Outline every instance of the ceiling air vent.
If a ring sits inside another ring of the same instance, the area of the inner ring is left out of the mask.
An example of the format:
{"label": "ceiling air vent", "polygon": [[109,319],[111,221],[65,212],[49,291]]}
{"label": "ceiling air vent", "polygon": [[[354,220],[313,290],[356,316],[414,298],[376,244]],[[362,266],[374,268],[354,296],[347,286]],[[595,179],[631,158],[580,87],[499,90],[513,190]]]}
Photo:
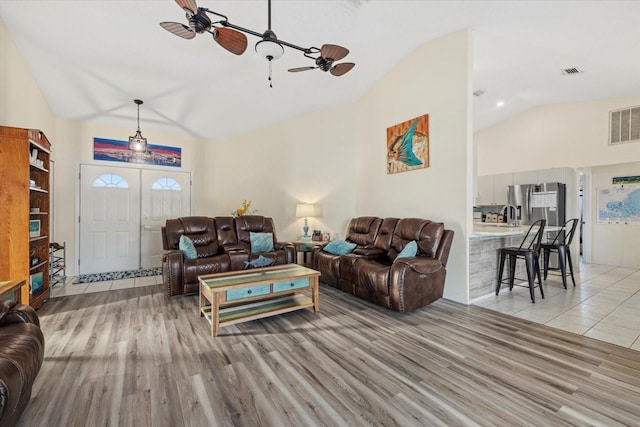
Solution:
{"label": "ceiling air vent", "polygon": [[571,67],[573,68],[567,68],[562,70],[563,75],[569,75],[580,74],[584,73],[584,71],[576,67]]}
{"label": "ceiling air vent", "polygon": [[635,142],[640,141],[640,106],[636,106],[618,110],[610,111],[610,122],[609,145],[615,145],[620,143]]}
{"label": "ceiling air vent", "polygon": [[474,96],[478,97],[484,94],[485,93],[487,92],[481,89],[479,89],[473,92],[473,94]]}

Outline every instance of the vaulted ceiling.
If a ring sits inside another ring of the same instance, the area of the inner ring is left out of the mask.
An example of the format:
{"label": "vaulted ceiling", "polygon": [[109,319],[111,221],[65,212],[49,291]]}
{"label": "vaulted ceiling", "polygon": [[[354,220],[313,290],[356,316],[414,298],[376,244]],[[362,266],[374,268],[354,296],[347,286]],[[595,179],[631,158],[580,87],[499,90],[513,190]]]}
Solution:
{"label": "vaulted ceiling", "polygon": [[[173,0],[112,1],[0,0],[0,15],[25,58],[54,113],[59,117],[134,128],[137,113],[133,98],[142,98],[141,128],[211,139],[218,139],[336,105],[354,102],[409,52],[432,39],[467,28],[473,30],[473,90],[482,89],[486,94],[474,98],[474,129],[479,130],[538,105],[640,95],[640,1],[436,1],[331,0],[311,1],[274,0],[272,4],[272,28],[280,39],[305,47],[332,43],[347,47],[351,53],[344,59],[357,63],[354,69],[340,78],[318,70],[290,74],[286,69],[314,64],[298,51],[286,48],[284,56],[273,63],[273,88],[268,87],[268,62],[256,54],[253,46],[259,39],[249,35],[249,47],[242,56],[233,55],[214,42],[208,33],[187,40],[174,36],[157,25],[162,21],[185,22],[184,13]],[[262,33],[267,27],[267,0],[226,1],[198,0],[198,5],[224,14],[233,23]],[[563,76],[563,68],[578,67],[585,73]]]}

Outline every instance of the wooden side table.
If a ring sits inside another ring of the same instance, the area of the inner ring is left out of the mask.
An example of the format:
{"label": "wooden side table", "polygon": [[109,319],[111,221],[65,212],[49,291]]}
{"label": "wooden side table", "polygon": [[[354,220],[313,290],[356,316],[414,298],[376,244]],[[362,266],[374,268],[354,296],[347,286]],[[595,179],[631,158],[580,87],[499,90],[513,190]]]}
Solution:
{"label": "wooden side table", "polygon": [[[10,299],[14,299],[17,303],[21,303],[21,295],[20,288],[26,284],[26,280],[22,280],[20,281],[0,281],[0,299],[8,299],[5,297],[10,297]],[[18,292],[14,291],[18,290]]]}
{"label": "wooden side table", "polygon": [[298,252],[303,253],[303,264],[304,266],[308,265],[307,256],[315,247],[323,247],[329,243],[329,241],[304,241],[299,240],[291,242],[295,246],[296,254],[296,258]]}

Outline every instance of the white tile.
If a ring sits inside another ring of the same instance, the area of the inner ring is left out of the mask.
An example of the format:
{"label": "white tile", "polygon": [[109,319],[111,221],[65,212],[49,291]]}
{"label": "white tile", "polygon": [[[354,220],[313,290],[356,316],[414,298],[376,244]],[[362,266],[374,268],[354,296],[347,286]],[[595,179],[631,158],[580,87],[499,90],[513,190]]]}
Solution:
{"label": "white tile", "polygon": [[77,285],[69,284],[65,285],[56,295],[56,298],[71,295],[76,295],[84,293],[84,292],[88,286],[88,284],[84,283],[86,284],[75,284]]}
{"label": "white tile", "polygon": [[84,293],[89,293],[102,292],[110,290],[113,281],[111,280],[109,281],[97,282],[93,282],[89,283]]}
{"label": "white tile", "polygon": [[149,276],[145,277],[141,277],[135,278],[135,286],[138,287],[145,286],[154,285],[157,283],[156,278],[156,276]]}
{"label": "white tile", "polygon": [[562,322],[562,321],[552,320],[544,324],[551,327],[580,335],[582,335],[591,328],[591,327],[578,324]]}

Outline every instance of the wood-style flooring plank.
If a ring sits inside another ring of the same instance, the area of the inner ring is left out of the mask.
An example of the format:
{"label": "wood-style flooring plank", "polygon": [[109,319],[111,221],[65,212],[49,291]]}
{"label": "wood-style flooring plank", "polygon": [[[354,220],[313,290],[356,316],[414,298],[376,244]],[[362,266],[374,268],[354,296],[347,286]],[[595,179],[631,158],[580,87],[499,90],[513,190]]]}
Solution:
{"label": "wood-style flooring plank", "polygon": [[54,298],[38,312],[46,342],[44,363],[33,387],[32,398],[18,426],[74,426],[95,425],[146,426],[351,426],[590,425],[640,425],[640,352],[580,336],[481,308],[442,300],[411,313],[399,314],[371,304],[324,285],[320,289],[321,311],[304,310],[221,328],[219,337],[210,337],[210,326],[197,313],[197,296],[166,297],[163,285]]}

